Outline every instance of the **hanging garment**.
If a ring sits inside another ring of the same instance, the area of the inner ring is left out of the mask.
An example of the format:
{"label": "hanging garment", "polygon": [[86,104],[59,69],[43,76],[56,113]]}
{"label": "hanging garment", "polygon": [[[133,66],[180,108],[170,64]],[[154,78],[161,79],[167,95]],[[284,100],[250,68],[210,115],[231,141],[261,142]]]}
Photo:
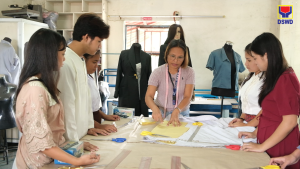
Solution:
{"label": "hanging garment", "polygon": [[17,56],[13,47],[10,43],[4,40],[1,40],[0,45],[0,74],[6,75],[5,76],[6,78],[9,83],[14,83],[12,84],[18,85],[20,73],[21,72],[20,68],[20,64],[19,57]]}
{"label": "hanging garment", "polygon": [[[159,61],[158,66],[160,66],[166,63],[164,57],[166,49],[168,45],[169,44],[164,44],[160,46],[160,48]],[[189,48],[187,47],[188,52],[188,56],[189,60],[188,66],[192,67],[192,61],[191,61]]]}
{"label": "hanging garment", "polygon": [[[214,71],[213,72],[214,77],[212,83],[212,87],[214,87],[226,89],[231,89],[231,64],[225,52],[224,48],[220,49],[214,50],[209,56],[209,58],[207,62],[206,68],[207,68]],[[235,90],[238,90],[238,85],[239,73],[243,72],[245,69],[240,55],[234,51],[233,51],[235,63],[236,63],[236,73],[235,86]]]}
{"label": "hanging garment", "polygon": [[[119,98],[118,106],[120,107],[135,108],[135,115],[138,116],[142,114],[146,117],[148,117],[148,108],[145,102],[145,95],[147,90],[149,77],[152,71],[151,66],[151,56],[140,49],[139,55],[140,53],[141,69],[141,74],[139,78],[136,68],[135,51],[135,46],[133,45],[129,50],[125,50],[121,52],[119,59],[118,67],[117,72],[116,86],[114,96],[115,98]],[[138,82],[140,77],[140,86]],[[139,85],[140,87],[140,95],[139,92]]]}

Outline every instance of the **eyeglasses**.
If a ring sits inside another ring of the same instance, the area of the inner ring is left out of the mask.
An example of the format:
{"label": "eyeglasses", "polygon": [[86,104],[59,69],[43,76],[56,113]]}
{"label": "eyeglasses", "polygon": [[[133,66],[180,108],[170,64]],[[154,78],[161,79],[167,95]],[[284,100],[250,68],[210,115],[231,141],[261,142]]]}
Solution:
{"label": "eyeglasses", "polygon": [[180,61],[184,60],[184,57],[182,56],[175,57],[174,55],[169,55],[170,59],[172,60],[176,60],[176,58],[179,62]]}

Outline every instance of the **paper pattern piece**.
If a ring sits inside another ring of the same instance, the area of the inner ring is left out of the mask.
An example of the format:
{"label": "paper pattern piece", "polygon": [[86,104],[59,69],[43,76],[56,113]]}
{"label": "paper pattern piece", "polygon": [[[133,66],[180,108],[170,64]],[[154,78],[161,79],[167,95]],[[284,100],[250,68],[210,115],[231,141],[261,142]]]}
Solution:
{"label": "paper pattern piece", "polygon": [[151,132],[155,134],[158,134],[168,136],[172,138],[177,138],[179,137],[188,131],[189,129],[188,127],[184,127],[188,124],[184,122],[181,122],[181,126],[173,127],[175,126],[171,125],[167,126],[168,121],[164,121],[164,122],[156,126]]}

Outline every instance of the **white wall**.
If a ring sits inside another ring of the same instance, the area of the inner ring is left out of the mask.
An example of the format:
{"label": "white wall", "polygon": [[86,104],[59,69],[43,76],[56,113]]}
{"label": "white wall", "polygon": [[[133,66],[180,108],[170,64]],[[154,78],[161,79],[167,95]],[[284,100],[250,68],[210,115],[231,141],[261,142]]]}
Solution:
{"label": "white wall", "polygon": [[[278,0],[228,0],[188,0],[184,1],[180,0],[130,0],[114,0],[108,2],[108,15],[172,15],[174,11],[179,11],[181,15],[225,15],[225,18],[183,18],[180,22],[184,30],[186,42],[190,49],[193,66],[196,73],[196,89],[207,89],[211,88],[211,82],[213,77],[211,71],[205,68],[210,52],[223,46],[227,40],[234,42],[233,49],[242,56],[244,62],[244,49],[246,45],[252,41],[255,37],[264,32],[271,32],[279,37],[279,26],[277,23],[277,6],[281,2]],[[111,27],[111,34],[108,40],[108,52],[115,53],[119,53],[123,48],[124,24],[124,20],[134,20],[130,18],[118,19],[108,18],[108,23]],[[117,67],[119,55],[112,55],[108,57],[108,68]],[[171,18],[163,20],[173,20]],[[249,73],[245,70],[244,74]],[[157,20],[160,18],[153,18]],[[139,18],[135,20],[141,20]]]}
{"label": "white wall", "polygon": [[300,21],[300,1],[298,0],[281,0],[281,4],[284,5],[293,5],[293,19],[294,23],[290,25],[280,25],[280,31],[279,38],[282,44],[283,48],[284,54],[288,62],[293,68],[297,75],[299,79],[300,77]]}
{"label": "white wall", "polygon": [[[243,61],[245,61],[243,51],[245,46],[252,41],[255,37],[264,32],[270,32],[276,35],[282,43],[285,55],[289,63],[294,69],[300,78],[300,23],[300,11],[299,0],[208,0],[122,0],[108,0],[108,15],[172,15],[174,11],[179,11],[181,15],[225,15],[225,18],[183,18],[180,22],[184,30],[186,42],[190,49],[193,64],[196,74],[196,88],[199,89],[211,88],[212,72],[205,68],[206,63],[210,52],[223,46],[226,40],[234,41],[233,49],[242,56]],[[136,20],[140,21],[140,18],[123,18],[121,19],[108,17],[108,23],[111,27],[111,33],[108,42],[108,53],[120,53],[124,48],[124,21],[130,20],[132,21]],[[291,25],[277,25],[277,5],[288,5],[290,4],[294,6],[293,14],[294,16],[294,23]],[[0,11],[8,9],[7,5],[16,4],[20,6],[30,3],[44,5],[44,0],[0,0]],[[107,59],[107,68],[117,68],[119,55],[109,55]],[[172,18],[153,18],[154,21],[172,21]],[[248,74],[246,70],[243,74]]]}

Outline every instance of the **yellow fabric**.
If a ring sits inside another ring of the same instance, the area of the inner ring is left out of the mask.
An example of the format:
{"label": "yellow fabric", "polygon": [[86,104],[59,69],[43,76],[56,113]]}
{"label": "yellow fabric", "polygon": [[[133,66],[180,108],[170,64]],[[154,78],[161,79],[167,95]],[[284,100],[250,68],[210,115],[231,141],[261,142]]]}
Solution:
{"label": "yellow fabric", "polygon": [[189,130],[189,128],[188,127],[184,127],[188,124],[184,122],[181,122],[181,126],[175,127],[172,125],[167,126],[168,121],[164,121],[164,122],[156,126],[151,132],[155,134],[158,134],[168,136],[172,138],[177,138],[179,137]]}

